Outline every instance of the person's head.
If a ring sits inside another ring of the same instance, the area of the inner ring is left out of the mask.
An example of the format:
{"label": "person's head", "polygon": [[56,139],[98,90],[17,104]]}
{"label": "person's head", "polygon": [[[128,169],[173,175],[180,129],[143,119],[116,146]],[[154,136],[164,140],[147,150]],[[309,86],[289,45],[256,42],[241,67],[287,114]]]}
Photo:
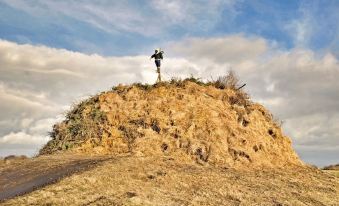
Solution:
{"label": "person's head", "polygon": [[155,53],[158,53],[160,51],[157,49],[155,49]]}

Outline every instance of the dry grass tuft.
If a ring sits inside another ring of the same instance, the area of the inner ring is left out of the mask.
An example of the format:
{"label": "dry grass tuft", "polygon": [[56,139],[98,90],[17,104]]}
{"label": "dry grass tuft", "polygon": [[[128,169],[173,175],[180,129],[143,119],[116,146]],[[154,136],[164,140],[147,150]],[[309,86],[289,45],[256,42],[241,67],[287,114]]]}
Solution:
{"label": "dry grass tuft", "polygon": [[218,78],[213,84],[216,88],[223,89],[230,89],[237,90],[239,81],[238,77],[235,75],[234,71],[230,70],[226,76],[222,76],[218,77]]}

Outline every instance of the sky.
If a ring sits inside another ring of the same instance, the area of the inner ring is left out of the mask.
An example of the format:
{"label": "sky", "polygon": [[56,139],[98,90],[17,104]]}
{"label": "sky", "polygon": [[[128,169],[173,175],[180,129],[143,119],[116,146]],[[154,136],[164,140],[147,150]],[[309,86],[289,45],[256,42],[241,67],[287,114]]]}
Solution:
{"label": "sky", "polygon": [[166,80],[172,77],[186,78],[192,75],[207,80],[215,79],[232,69],[246,85],[245,89],[253,100],[261,103],[271,110],[275,118],[283,122],[283,132],[292,139],[294,149],[306,163],[322,166],[339,162],[339,0],[288,0],[282,1],[260,0],[151,0],[147,1],[137,0],[116,1],[102,0],[0,0],[0,156],[14,154],[35,155],[39,148],[49,140],[48,133],[52,129],[53,124],[62,120],[66,111],[80,100],[121,83],[126,84],[134,82],[153,83],[156,79],[154,63],[148,59],[155,49],[161,47],[165,52],[162,71]]}

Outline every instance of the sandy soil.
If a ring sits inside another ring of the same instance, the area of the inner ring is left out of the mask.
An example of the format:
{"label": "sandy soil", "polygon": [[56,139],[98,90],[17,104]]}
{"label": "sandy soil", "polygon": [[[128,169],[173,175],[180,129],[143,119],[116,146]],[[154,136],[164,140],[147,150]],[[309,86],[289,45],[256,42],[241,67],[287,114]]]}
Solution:
{"label": "sandy soil", "polygon": [[339,178],[332,174],[314,168],[298,167],[286,170],[282,169],[247,169],[242,170],[208,165],[200,165],[193,163],[182,163],[169,156],[155,157],[138,157],[133,156],[117,158],[106,161],[101,165],[91,170],[70,176],[54,184],[17,198],[1,203],[5,205],[338,205],[339,199]]}

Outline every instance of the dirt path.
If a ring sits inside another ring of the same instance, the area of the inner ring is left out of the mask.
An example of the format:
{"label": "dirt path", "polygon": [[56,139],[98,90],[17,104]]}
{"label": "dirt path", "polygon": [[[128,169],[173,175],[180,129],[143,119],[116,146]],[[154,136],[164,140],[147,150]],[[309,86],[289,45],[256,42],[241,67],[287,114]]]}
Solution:
{"label": "dirt path", "polygon": [[97,156],[93,157],[68,155],[59,155],[55,156],[48,156],[16,161],[6,164],[0,164],[0,202],[12,198],[16,196],[25,194],[33,191],[46,185],[56,182],[62,178],[78,172],[85,171],[95,167],[102,162],[112,158],[105,156]]}

